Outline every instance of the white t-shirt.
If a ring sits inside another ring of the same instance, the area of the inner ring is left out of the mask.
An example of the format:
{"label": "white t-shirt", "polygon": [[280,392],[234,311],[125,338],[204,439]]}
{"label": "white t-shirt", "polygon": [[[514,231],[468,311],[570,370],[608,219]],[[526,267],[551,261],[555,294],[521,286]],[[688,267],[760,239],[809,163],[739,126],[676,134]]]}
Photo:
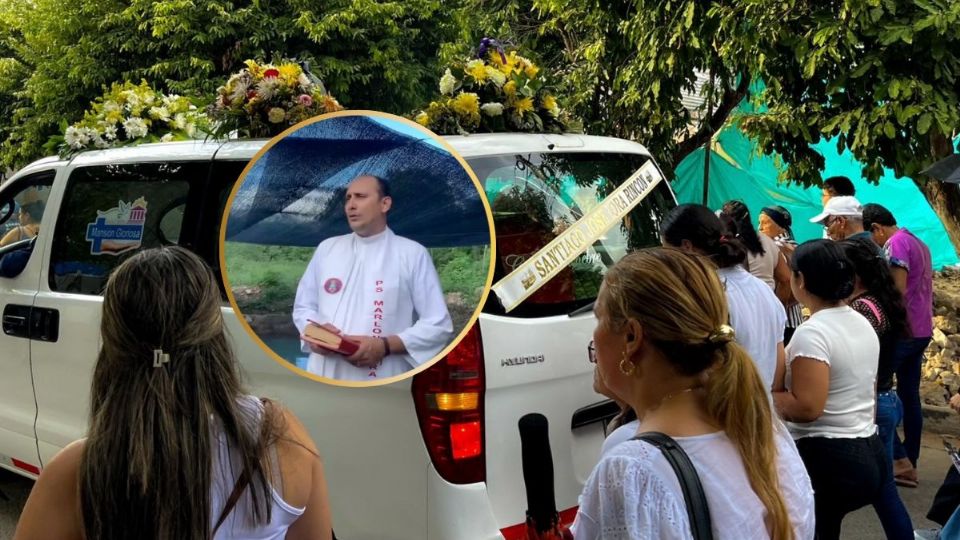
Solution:
{"label": "white t-shirt", "polygon": [[748,252],[747,257],[747,261],[750,273],[760,279],[773,290],[775,286],[774,271],[779,260],[780,256],[780,251],[775,241],[763,233],[759,234],[760,242],[764,250],[764,255],[758,255]]}
{"label": "white t-shirt", "polygon": [[[446,306],[438,275],[428,251],[418,243],[396,235],[388,228],[381,233],[367,237],[350,234],[328,238],[319,245],[298,285],[293,314],[295,325],[302,334],[309,321],[332,324],[346,335],[386,337],[397,334],[407,350],[406,354],[390,354],[375,368],[358,368],[347,362],[342,355],[311,353],[306,370],[321,376],[342,380],[373,380],[401,374],[432,359],[449,343],[453,336],[452,322]],[[302,351],[309,352],[309,348],[304,342]]]}
{"label": "white t-shirt", "polygon": [[[682,489],[676,474],[659,449],[643,441],[627,441],[616,446],[603,456],[591,474],[580,496],[578,513],[572,531],[576,540],[603,540],[688,539],[692,537]],[[723,431],[710,434],[675,439],[687,454],[696,469],[705,493],[711,516],[713,536],[718,539],[767,540],[769,535],[764,521],[766,510],[751,487],[738,450]],[[780,425],[774,436],[777,452],[777,467],[781,492],[797,540],[810,540],[814,534],[814,506],[813,493],[808,474],[786,429]]]}
{"label": "white t-shirt", "polygon": [[751,275],[740,264],[729,268],[719,269],[718,273],[725,290],[730,312],[730,325],[734,328],[737,342],[745,348],[754,361],[767,390],[771,389],[776,368],[776,360],[778,345],[782,343],[786,321],[786,314],[782,304],[769,287],[759,279]]}
{"label": "white t-shirt", "polygon": [[788,427],[795,438],[814,436],[833,438],[858,438],[871,436],[877,430],[874,420],[875,390],[879,353],[879,342],[875,332],[866,318],[847,306],[819,310],[798,327],[786,350],[787,356],[786,385],[788,389],[792,388],[791,364],[796,357],[806,357],[825,362],[829,367],[829,391],[823,413],[817,420],[807,423],[788,422]]}

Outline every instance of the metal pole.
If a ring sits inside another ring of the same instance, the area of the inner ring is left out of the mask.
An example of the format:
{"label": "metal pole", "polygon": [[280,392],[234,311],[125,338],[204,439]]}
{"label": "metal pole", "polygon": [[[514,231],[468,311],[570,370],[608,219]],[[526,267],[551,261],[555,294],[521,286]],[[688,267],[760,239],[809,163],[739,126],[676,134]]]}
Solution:
{"label": "metal pole", "polygon": [[[712,102],[713,88],[708,95],[707,100],[707,114],[706,118],[707,134],[707,139],[704,146],[704,162],[703,183],[702,204],[706,206],[708,203],[708,196],[710,164],[712,145],[712,138],[713,134],[710,126],[710,122],[713,112],[713,106]],[[709,73],[709,78],[708,82],[712,87],[713,75],[713,69],[711,65]]]}

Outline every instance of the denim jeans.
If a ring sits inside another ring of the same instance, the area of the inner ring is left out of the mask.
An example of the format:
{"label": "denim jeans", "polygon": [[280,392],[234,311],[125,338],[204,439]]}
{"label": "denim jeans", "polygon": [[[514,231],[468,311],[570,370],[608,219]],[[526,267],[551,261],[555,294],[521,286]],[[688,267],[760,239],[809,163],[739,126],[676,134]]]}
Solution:
{"label": "denim jeans", "polygon": [[877,393],[876,423],[878,427],[878,434],[891,461],[893,460],[894,437],[896,433],[896,429],[903,417],[903,407],[898,395],[894,390]]}
{"label": "denim jeans", "polygon": [[915,467],[920,453],[920,441],[922,429],[922,415],[919,391],[921,364],[923,359],[923,353],[932,338],[907,338],[897,343],[894,354],[895,371],[897,380],[896,392],[902,402],[903,412],[904,439],[902,443],[895,432],[893,438],[894,452],[893,456],[895,460],[907,457]]}
{"label": "denim jeans", "polygon": [[[892,473],[886,475],[880,489],[878,498],[873,502],[873,506],[880,520],[888,540],[913,540],[913,527],[909,514],[898,493]],[[893,441],[897,426],[903,414],[902,407],[898,397],[894,390],[877,393],[877,405],[876,420],[878,427],[878,434],[884,449],[884,466],[888,472],[892,470]]]}

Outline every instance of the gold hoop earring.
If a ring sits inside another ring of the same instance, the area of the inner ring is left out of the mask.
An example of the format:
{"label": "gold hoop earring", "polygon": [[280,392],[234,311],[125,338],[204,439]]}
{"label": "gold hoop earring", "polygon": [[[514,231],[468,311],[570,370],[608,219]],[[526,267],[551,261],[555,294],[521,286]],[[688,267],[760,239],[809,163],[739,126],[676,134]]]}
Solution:
{"label": "gold hoop earring", "polygon": [[619,368],[622,373],[627,376],[632,376],[635,370],[635,365],[627,359],[626,355],[626,351],[623,351],[621,360],[619,364]]}

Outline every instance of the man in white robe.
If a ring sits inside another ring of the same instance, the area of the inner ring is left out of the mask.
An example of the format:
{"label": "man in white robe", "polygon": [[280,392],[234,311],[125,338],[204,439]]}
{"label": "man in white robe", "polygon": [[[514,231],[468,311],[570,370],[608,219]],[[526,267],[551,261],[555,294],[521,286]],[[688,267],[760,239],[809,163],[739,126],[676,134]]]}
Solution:
{"label": "man in white robe", "polygon": [[350,357],[302,341],[302,351],[310,353],[306,371],[325,377],[342,380],[370,381],[399,375],[432,359],[448,345],[453,336],[452,321],[446,306],[438,275],[427,249],[411,240],[395,235],[387,226],[387,214],[392,204],[388,185],[380,178],[364,174],[350,182],[346,195],[345,211],[352,233],[327,239],[320,243],[299,283],[294,306],[293,319],[301,335],[311,320],[360,344],[359,350]]}

